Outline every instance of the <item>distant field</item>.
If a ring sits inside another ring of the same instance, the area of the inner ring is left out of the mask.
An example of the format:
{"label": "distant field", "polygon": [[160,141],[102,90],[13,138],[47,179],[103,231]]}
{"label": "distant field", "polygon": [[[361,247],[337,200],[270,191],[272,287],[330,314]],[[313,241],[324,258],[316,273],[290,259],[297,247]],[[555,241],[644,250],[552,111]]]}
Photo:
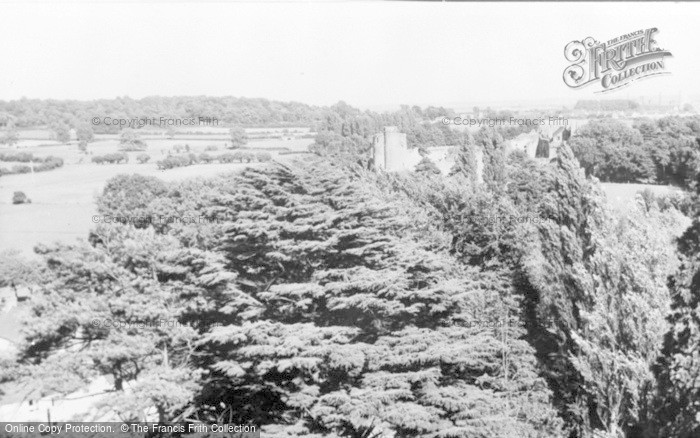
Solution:
{"label": "distant field", "polygon": [[[184,141],[176,139],[147,140],[148,148],[145,152],[151,156],[150,163],[138,164],[135,158],[140,152],[128,152],[130,159],[128,164],[97,165],[91,162],[91,155],[80,154],[76,145],[33,146],[21,149],[41,157],[51,155],[63,158],[66,164],[60,169],[32,174],[8,175],[0,178],[0,249],[16,248],[27,255],[31,254],[36,243],[49,243],[55,241],[68,242],[86,238],[93,225],[91,217],[97,213],[94,200],[102,191],[107,180],[119,174],[138,174],[155,176],[168,181],[219,174],[261,164],[255,163],[202,164],[162,171],[158,170],[155,162],[165,157],[175,144],[188,144],[194,153],[202,153],[207,146],[217,146],[218,150],[209,153],[220,154],[229,151],[223,148],[223,143],[204,139],[200,141]],[[305,151],[313,139],[279,140],[255,140],[248,143],[248,148],[263,149],[285,148],[295,151]],[[114,138],[91,143],[88,148],[92,156],[118,151],[118,141]],[[11,201],[14,191],[23,191],[32,200],[32,204],[12,205]],[[273,158],[286,161],[296,159],[300,156],[278,156],[276,152],[271,152]]]}

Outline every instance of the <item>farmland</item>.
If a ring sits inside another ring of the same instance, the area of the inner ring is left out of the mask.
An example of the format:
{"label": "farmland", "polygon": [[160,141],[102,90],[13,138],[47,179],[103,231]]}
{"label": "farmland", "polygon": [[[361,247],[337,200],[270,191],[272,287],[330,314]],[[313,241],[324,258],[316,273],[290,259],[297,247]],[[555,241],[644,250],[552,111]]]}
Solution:
{"label": "farmland", "polygon": [[[119,143],[117,136],[99,136],[96,142],[90,143],[87,154],[81,153],[75,143],[64,145],[49,140],[48,132],[34,130],[21,132],[21,140],[17,146],[20,151],[33,153],[37,157],[55,156],[64,159],[64,166],[55,170],[30,174],[7,175],[0,178],[0,249],[17,249],[26,255],[31,255],[36,244],[57,241],[68,242],[85,238],[93,226],[92,217],[96,212],[95,197],[100,194],[106,181],[119,174],[138,174],[156,176],[167,181],[217,174],[260,164],[256,163],[221,163],[199,164],[163,171],[158,169],[156,162],[175,152],[176,145],[183,146],[187,145],[192,152],[198,154],[209,148],[208,154],[215,155],[225,153],[226,137],[222,135],[188,135],[184,133],[171,139],[144,136],[144,141],[149,145],[145,152],[151,157],[148,163],[139,164],[135,157],[142,152],[128,152],[129,162],[125,164],[97,164],[90,162],[93,156],[117,152]],[[303,152],[312,143],[311,139],[287,136],[279,138],[251,139],[246,148],[254,151],[266,150],[277,160],[291,159],[299,155],[278,155],[282,151]],[[12,196],[15,191],[23,191],[31,200],[30,204],[12,205]],[[0,152],[16,149],[1,148]]]}

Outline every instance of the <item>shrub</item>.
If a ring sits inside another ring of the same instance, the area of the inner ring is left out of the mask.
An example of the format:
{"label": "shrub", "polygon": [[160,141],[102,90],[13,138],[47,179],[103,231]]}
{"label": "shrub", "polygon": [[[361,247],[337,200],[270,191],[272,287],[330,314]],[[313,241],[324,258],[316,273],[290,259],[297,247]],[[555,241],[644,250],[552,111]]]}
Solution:
{"label": "shrub", "polygon": [[188,166],[197,163],[197,158],[195,154],[187,154],[189,155],[173,156],[169,156],[162,160],[157,162],[158,169],[165,170],[180,167]]}
{"label": "shrub", "polygon": [[148,162],[150,160],[150,156],[149,155],[145,153],[140,153],[142,154],[138,154],[136,158],[137,160],[140,164],[144,164]]}
{"label": "shrub", "polygon": [[115,153],[106,154],[101,156],[93,156],[92,161],[98,164],[108,163],[113,164],[128,163],[128,155],[124,152],[119,152]]}
{"label": "shrub", "polygon": [[176,144],[173,146],[173,150],[177,153],[178,153],[182,152],[185,148],[185,146],[181,144]]}
{"label": "shrub", "polygon": [[31,171],[31,167],[27,165],[14,165],[13,167],[12,165],[11,173],[16,174],[30,173]]}
{"label": "shrub", "polygon": [[120,136],[120,144],[119,149],[123,151],[142,151],[147,148],[147,144],[141,140],[139,133],[131,129],[124,129]]}
{"label": "shrub", "polygon": [[4,152],[0,154],[0,161],[26,162],[29,162],[34,160],[33,154],[25,152]]}
{"label": "shrub", "polygon": [[198,158],[200,162],[205,163],[211,163],[214,159],[215,158],[206,153],[201,153]]}
{"label": "shrub", "polygon": [[221,163],[229,163],[233,162],[236,158],[234,154],[230,153],[225,153],[221,155],[218,158]]}
{"label": "shrub", "polygon": [[245,159],[245,162],[249,163],[254,159],[254,155],[252,153],[248,152],[242,152],[241,155],[241,161],[242,163]]}
{"label": "shrub", "polygon": [[233,153],[233,157],[232,162],[233,160],[237,161],[242,162],[243,158],[242,156],[242,152],[241,151],[237,151]]}
{"label": "shrub", "polygon": [[260,162],[268,162],[272,160],[272,155],[268,152],[259,152],[255,154],[255,158]]}
{"label": "shrub", "polygon": [[119,148],[122,151],[142,151],[147,149],[147,144],[144,142],[140,140],[135,140],[133,141],[134,142],[121,144]]}
{"label": "shrub", "polygon": [[215,145],[208,145],[207,147],[206,145],[205,151],[218,151],[218,147]]}
{"label": "shrub", "polygon": [[13,195],[12,202],[14,204],[20,204],[31,203],[31,200],[27,197],[25,193],[21,191],[15,191]]}
{"label": "shrub", "polygon": [[42,163],[39,164],[34,167],[34,171],[46,171],[61,167],[63,166],[64,162],[62,158],[50,156],[44,159]]}

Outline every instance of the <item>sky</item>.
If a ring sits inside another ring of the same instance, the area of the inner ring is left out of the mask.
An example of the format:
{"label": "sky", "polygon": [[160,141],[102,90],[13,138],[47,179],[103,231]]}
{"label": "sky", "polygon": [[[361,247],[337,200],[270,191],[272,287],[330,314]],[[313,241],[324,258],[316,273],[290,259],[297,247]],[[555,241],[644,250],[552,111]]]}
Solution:
{"label": "sky", "polygon": [[[403,104],[448,105],[463,103],[563,100],[669,95],[700,96],[700,59],[698,55],[700,3],[521,3],[319,2],[197,2],[104,2],[0,3],[0,101],[24,97],[89,100],[97,98],[200,95],[255,97],[327,105],[341,100],[365,108]],[[615,93],[593,94],[593,89],[570,89],[562,81],[562,72],[569,64],[563,55],[566,43],[591,36],[601,41],[647,27],[658,27],[657,44],[674,55],[667,63],[671,75],[646,79]]]}

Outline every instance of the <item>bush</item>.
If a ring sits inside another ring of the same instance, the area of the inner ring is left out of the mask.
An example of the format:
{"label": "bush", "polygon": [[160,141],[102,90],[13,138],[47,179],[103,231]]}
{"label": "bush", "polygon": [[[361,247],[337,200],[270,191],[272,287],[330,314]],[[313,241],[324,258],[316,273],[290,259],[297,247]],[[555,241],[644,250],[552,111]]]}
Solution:
{"label": "bush", "polygon": [[122,151],[142,151],[147,149],[147,144],[141,140],[134,140],[133,142],[121,144],[119,148]]}
{"label": "bush", "polygon": [[252,153],[248,152],[242,152],[241,155],[241,162],[245,161],[244,160],[248,163],[249,163],[254,159],[254,155]]}
{"label": "bush", "polygon": [[98,210],[100,214],[116,217],[129,217],[138,218],[133,223],[136,228],[147,228],[151,223],[148,219],[158,211],[157,200],[164,197],[168,193],[167,184],[155,177],[136,174],[130,175],[121,174],[108,180],[102,194],[97,201]]}
{"label": "bush", "polygon": [[10,173],[15,174],[31,173],[31,167],[27,165],[16,165],[12,166],[11,171]]}
{"label": "bush", "polygon": [[150,156],[148,154],[142,153],[140,154],[138,154],[136,158],[137,160],[140,164],[144,164],[148,162],[150,160]]}
{"label": "bush", "polygon": [[11,152],[4,152],[0,153],[0,161],[23,162],[28,162],[37,160],[32,153],[24,152],[15,152],[9,151]]}
{"label": "bush", "polygon": [[215,158],[206,153],[201,153],[198,158],[200,162],[205,163],[211,163],[214,159]]}
{"label": "bush", "polygon": [[218,147],[215,145],[208,145],[210,146],[206,146],[205,151],[218,151]]}
{"label": "bush", "polygon": [[147,148],[147,144],[141,140],[139,133],[131,129],[124,129],[120,135],[120,144],[119,149],[123,151],[142,151]]}
{"label": "bush", "polygon": [[241,151],[237,151],[233,153],[233,157],[232,161],[236,160],[234,161],[242,162],[242,153]]}
{"label": "bush", "polygon": [[43,162],[33,167],[35,172],[42,171],[46,171],[61,167],[63,166],[64,162],[62,158],[50,156],[45,158]]}
{"label": "bush", "polygon": [[259,152],[255,154],[255,158],[260,162],[268,162],[272,160],[272,156],[270,153],[266,152]]}
{"label": "bush", "polygon": [[188,166],[197,163],[197,155],[191,153],[187,155],[173,156],[169,156],[162,160],[157,162],[158,168],[164,170],[180,167]]}
{"label": "bush", "polygon": [[236,158],[234,154],[230,153],[225,153],[221,155],[218,158],[221,163],[232,163]]}
{"label": "bush", "polygon": [[27,197],[25,193],[21,191],[15,191],[13,195],[12,202],[14,204],[22,204],[31,203],[31,200]]}
{"label": "bush", "polygon": [[98,156],[92,156],[92,162],[99,164],[107,163],[112,164],[128,163],[128,155],[123,152],[113,153]]}

